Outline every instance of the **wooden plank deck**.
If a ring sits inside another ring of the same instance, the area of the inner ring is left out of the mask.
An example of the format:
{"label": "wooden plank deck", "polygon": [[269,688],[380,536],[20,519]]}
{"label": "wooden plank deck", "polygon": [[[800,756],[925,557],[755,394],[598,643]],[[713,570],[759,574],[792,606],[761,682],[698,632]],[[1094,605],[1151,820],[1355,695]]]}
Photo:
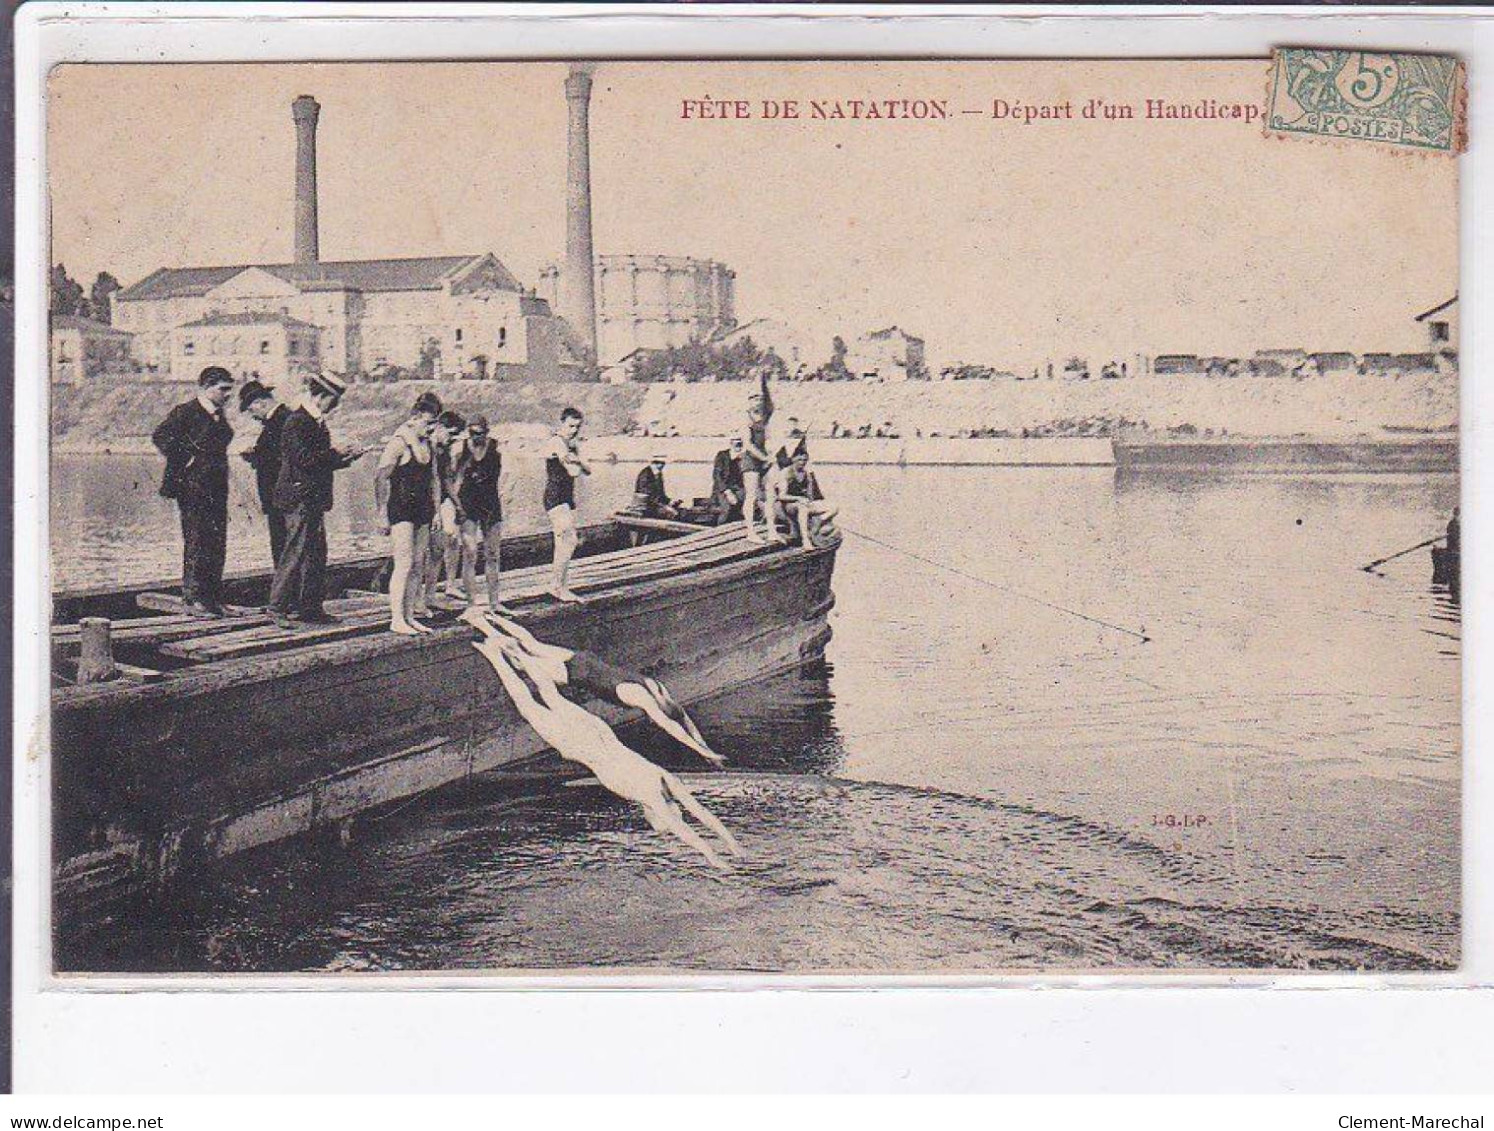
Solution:
{"label": "wooden plank deck", "polygon": [[[598,593],[627,584],[660,579],[770,551],[766,547],[748,542],[740,525],[711,529],[634,550],[621,550],[577,560],[571,571],[571,585],[579,594]],[[285,630],[272,623],[249,624],[236,631],[215,633],[163,642],[160,650],[167,655],[199,663],[241,658],[341,641],[386,630],[389,622],[387,599],[379,593],[328,604],[329,610],[343,617],[343,623],[319,628],[297,627]],[[554,599],[549,596],[550,568],[547,564],[504,573],[503,601],[516,607]]]}

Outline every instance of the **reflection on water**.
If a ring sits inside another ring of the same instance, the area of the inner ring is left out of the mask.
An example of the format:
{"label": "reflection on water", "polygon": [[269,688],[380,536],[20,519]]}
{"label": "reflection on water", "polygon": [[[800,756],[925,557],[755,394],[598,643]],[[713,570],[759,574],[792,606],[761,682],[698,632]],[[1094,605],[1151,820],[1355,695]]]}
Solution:
{"label": "reflection on water", "polygon": [[[1420,968],[1453,966],[1459,957],[1458,605],[1430,584],[1430,561],[1418,553],[1369,576],[1358,566],[1439,531],[1457,496],[1453,477],[1372,476],[1126,479],[1098,470],[830,468],[821,475],[851,529],[960,569],[959,577],[850,536],[838,560],[830,662],[763,682],[695,708],[703,733],[731,762],[727,773],[708,773],[650,728],[624,737],[680,772],[750,854],[737,872],[721,876],[599,788],[483,778],[366,821],[347,849],[295,842],[246,858],[128,932],[115,925],[69,944],[64,964],[94,968],[225,969],[642,968],[772,970],[1202,967]],[[1023,594],[1148,632],[1148,644],[1063,615]],[[599,468],[591,505],[630,486],[632,468]],[[76,570],[106,572],[109,542],[84,537]],[[700,491],[708,468],[671,469],[676,494]],[[131,506],[90,497],[89,512],[135,521]],[[350,532],[369,520],[354,510],[338,518]],[[168,573],[159,559],[132,568]]]}

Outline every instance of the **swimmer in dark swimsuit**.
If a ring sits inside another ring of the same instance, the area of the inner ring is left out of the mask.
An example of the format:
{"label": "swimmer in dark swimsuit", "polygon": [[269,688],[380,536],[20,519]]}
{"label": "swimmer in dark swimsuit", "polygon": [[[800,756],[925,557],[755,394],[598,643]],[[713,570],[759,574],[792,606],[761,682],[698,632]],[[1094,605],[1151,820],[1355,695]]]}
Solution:
{"label": "swimmer in dark swimsuit", "polygon": [[578,545],[575,512],[575,478],[590,474],[590,466],[579,456],[579,440],[583,419],[582,412],[568,405],[562,412],[560,429],[552,439],[546,453],[546,477],[543,504],[551,523],[554,541],[553,575],[549,593],[558,600],[567,603],[580,603],[585,600],[568,587],[569,564]]}
{"label": "swimmer in dark swimsuit", "polygon": [[460,618],[479,629],[488,640],[514,645],[558,686],[569,686],[609,702],[642,710],[659,728],[715,766],[725,765],[725,759],[710,748],[688,714],[663,684],[653,678],[618,667],[587,651],[577,651],[541,642],[517,622],[500,615],[469,609]]}

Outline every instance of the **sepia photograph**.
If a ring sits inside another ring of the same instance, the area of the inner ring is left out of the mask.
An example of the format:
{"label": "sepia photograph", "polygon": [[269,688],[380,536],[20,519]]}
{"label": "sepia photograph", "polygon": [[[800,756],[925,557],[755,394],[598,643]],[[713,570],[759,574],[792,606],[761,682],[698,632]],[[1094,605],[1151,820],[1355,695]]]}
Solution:
{"label": "sepia photograph", "polygon": [[1446,972],[1462,964],[1458,152],[1464,145],[1462,69],[1445,56],[1293,48],[1255,59],[923,61],[619,61],[63,64],[47,78],[50,647],[50,962],[57,976],[319,974],[1000,976],[1037,973]]}

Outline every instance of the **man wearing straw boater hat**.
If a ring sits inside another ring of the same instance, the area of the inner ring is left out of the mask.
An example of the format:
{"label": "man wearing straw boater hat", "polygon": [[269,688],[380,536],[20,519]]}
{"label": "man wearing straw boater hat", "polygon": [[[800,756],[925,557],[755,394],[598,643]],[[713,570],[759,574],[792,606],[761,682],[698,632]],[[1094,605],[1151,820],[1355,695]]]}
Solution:
{"label": "man wearing straw boater hat", "polygon": [[336,622],[323,608],[327,554],[325,516],[333,504],[333,474],[363,455],[362,450],[342,451],[333,448],[325,417],[338,406],[346,390],[346,382],[336,374],[324,372],[308,376],[305,398],[285,422],[281,442],[282,455],[273,501],[286,520],[286,540],[270,593],[270,609],[280,627],[290,627],[292,623],[323,624]]}
{"label": "man wearing straw boater hat", "polygon": [[219,366],[204,367],[198,378],[198,396],[173,408],[152,434],[152,442],[167,460],[160,495],[177,501],[183,536],[183,600],[187,612],[206,617],[222,617],[221,588],[226,555],[229,479],[227,450],[234,433],[223,412],[233,385],[232,373]]}

